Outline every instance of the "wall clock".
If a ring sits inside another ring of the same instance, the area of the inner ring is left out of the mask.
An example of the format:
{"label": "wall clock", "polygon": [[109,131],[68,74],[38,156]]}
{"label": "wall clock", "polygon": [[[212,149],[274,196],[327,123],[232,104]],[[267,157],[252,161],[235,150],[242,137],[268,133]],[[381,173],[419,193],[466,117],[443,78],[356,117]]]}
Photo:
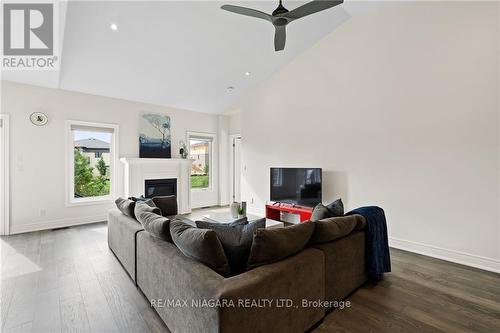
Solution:
{"label": "wall clock", "polygon": [[30,120],[34,125],[38,126],[42,126],[46,125],[48,121],[48,116],[43,113],[39,112],[35,112],[30,115]]}

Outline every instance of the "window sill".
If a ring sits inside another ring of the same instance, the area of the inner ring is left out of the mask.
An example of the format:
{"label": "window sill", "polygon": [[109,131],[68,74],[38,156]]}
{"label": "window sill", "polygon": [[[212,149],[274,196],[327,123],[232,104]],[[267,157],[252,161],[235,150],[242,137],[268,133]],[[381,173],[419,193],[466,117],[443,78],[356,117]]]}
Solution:
{"label": "window sill", "polygon": [[66,202],[66,206],[69,207],[83,206],[92,205],[97,205],[110,204],[114,202],[113,198],[111,196],[107,196],[105,197],[85,198],[84,198],[77,200],[70,200]]}
{"label": "window sill", "polygon": [[202,192],[213,191],[213,188],[209,187],[207,188],[191,188],[191,191],[194,192]]}

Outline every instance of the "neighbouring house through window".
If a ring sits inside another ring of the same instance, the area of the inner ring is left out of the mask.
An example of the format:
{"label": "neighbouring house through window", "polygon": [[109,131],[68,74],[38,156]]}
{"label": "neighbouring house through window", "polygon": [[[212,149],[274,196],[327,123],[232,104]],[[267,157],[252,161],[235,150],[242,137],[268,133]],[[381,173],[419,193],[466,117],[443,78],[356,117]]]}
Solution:
{"label": "neighbouring house through window", "polygon": [[205,189],[211,187],[212,180],[211,177],[212,172],[211,168],[212,164],[213,147],[213,136],[191,135],[189,137],[189,158],[194,159],[191,169],[191,187],[194,189]]}
{"label": "neighbouring house through window", "polygon": [[79,122],[70,123],[70,164],[70,192],[69,199],[70,203],[89,202],[112,199],[115,150],[114,144],[115,130],[114,125],[98,124],[86,125]]}

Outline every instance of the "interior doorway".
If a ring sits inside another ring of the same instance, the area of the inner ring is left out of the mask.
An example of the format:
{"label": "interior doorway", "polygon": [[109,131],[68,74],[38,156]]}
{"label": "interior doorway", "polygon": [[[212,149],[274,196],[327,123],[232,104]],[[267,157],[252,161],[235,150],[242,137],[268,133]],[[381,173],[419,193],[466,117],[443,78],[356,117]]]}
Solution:
{"label": "interior doorway", "polygon": [[0,235],[8,235],[10,231],[9,192],[10,194],[9,175],[9,115],[0,114]]}
{"label": "interior doorway", "polygon": [[242,140],[240,135],[230,135],[231,145],[231,160],[230,158],[231,166],[231,198],[232,202],[241,202],[241,146]]}

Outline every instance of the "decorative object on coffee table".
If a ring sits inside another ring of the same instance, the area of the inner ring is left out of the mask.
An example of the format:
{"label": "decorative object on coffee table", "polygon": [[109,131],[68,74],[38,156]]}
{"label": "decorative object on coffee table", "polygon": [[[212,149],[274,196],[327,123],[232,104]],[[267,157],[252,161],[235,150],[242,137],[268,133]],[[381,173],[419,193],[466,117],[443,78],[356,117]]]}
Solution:
{"label": "decorative object on coffee table", "polygon": [[155,114],[143,114],[140,119],[140,134],[139,138],[140,150],[140,158],[171,158],[171,148],[170,117],[165,115]]}
{"label": "decorative object on coffee table", "polygon": [[240,217],[246,217],[247,209],[246,201],[242,201],[240,204],[239,218]]}
{"label": "decorative object on coffee table", "polygon": [[246,217],[246,202],[244,201],[240,203],[236,202],[233,202],[230,206],[230,212],[232,217],[236,219],[237,218],[241,218]]}
{"label": "decorative object on coffee table", "polygon": [[235,219],[238,218],[239,212],[239,203],[235,202],[233,202],[232,204],[231,202],[230,209],[231,217]]}

